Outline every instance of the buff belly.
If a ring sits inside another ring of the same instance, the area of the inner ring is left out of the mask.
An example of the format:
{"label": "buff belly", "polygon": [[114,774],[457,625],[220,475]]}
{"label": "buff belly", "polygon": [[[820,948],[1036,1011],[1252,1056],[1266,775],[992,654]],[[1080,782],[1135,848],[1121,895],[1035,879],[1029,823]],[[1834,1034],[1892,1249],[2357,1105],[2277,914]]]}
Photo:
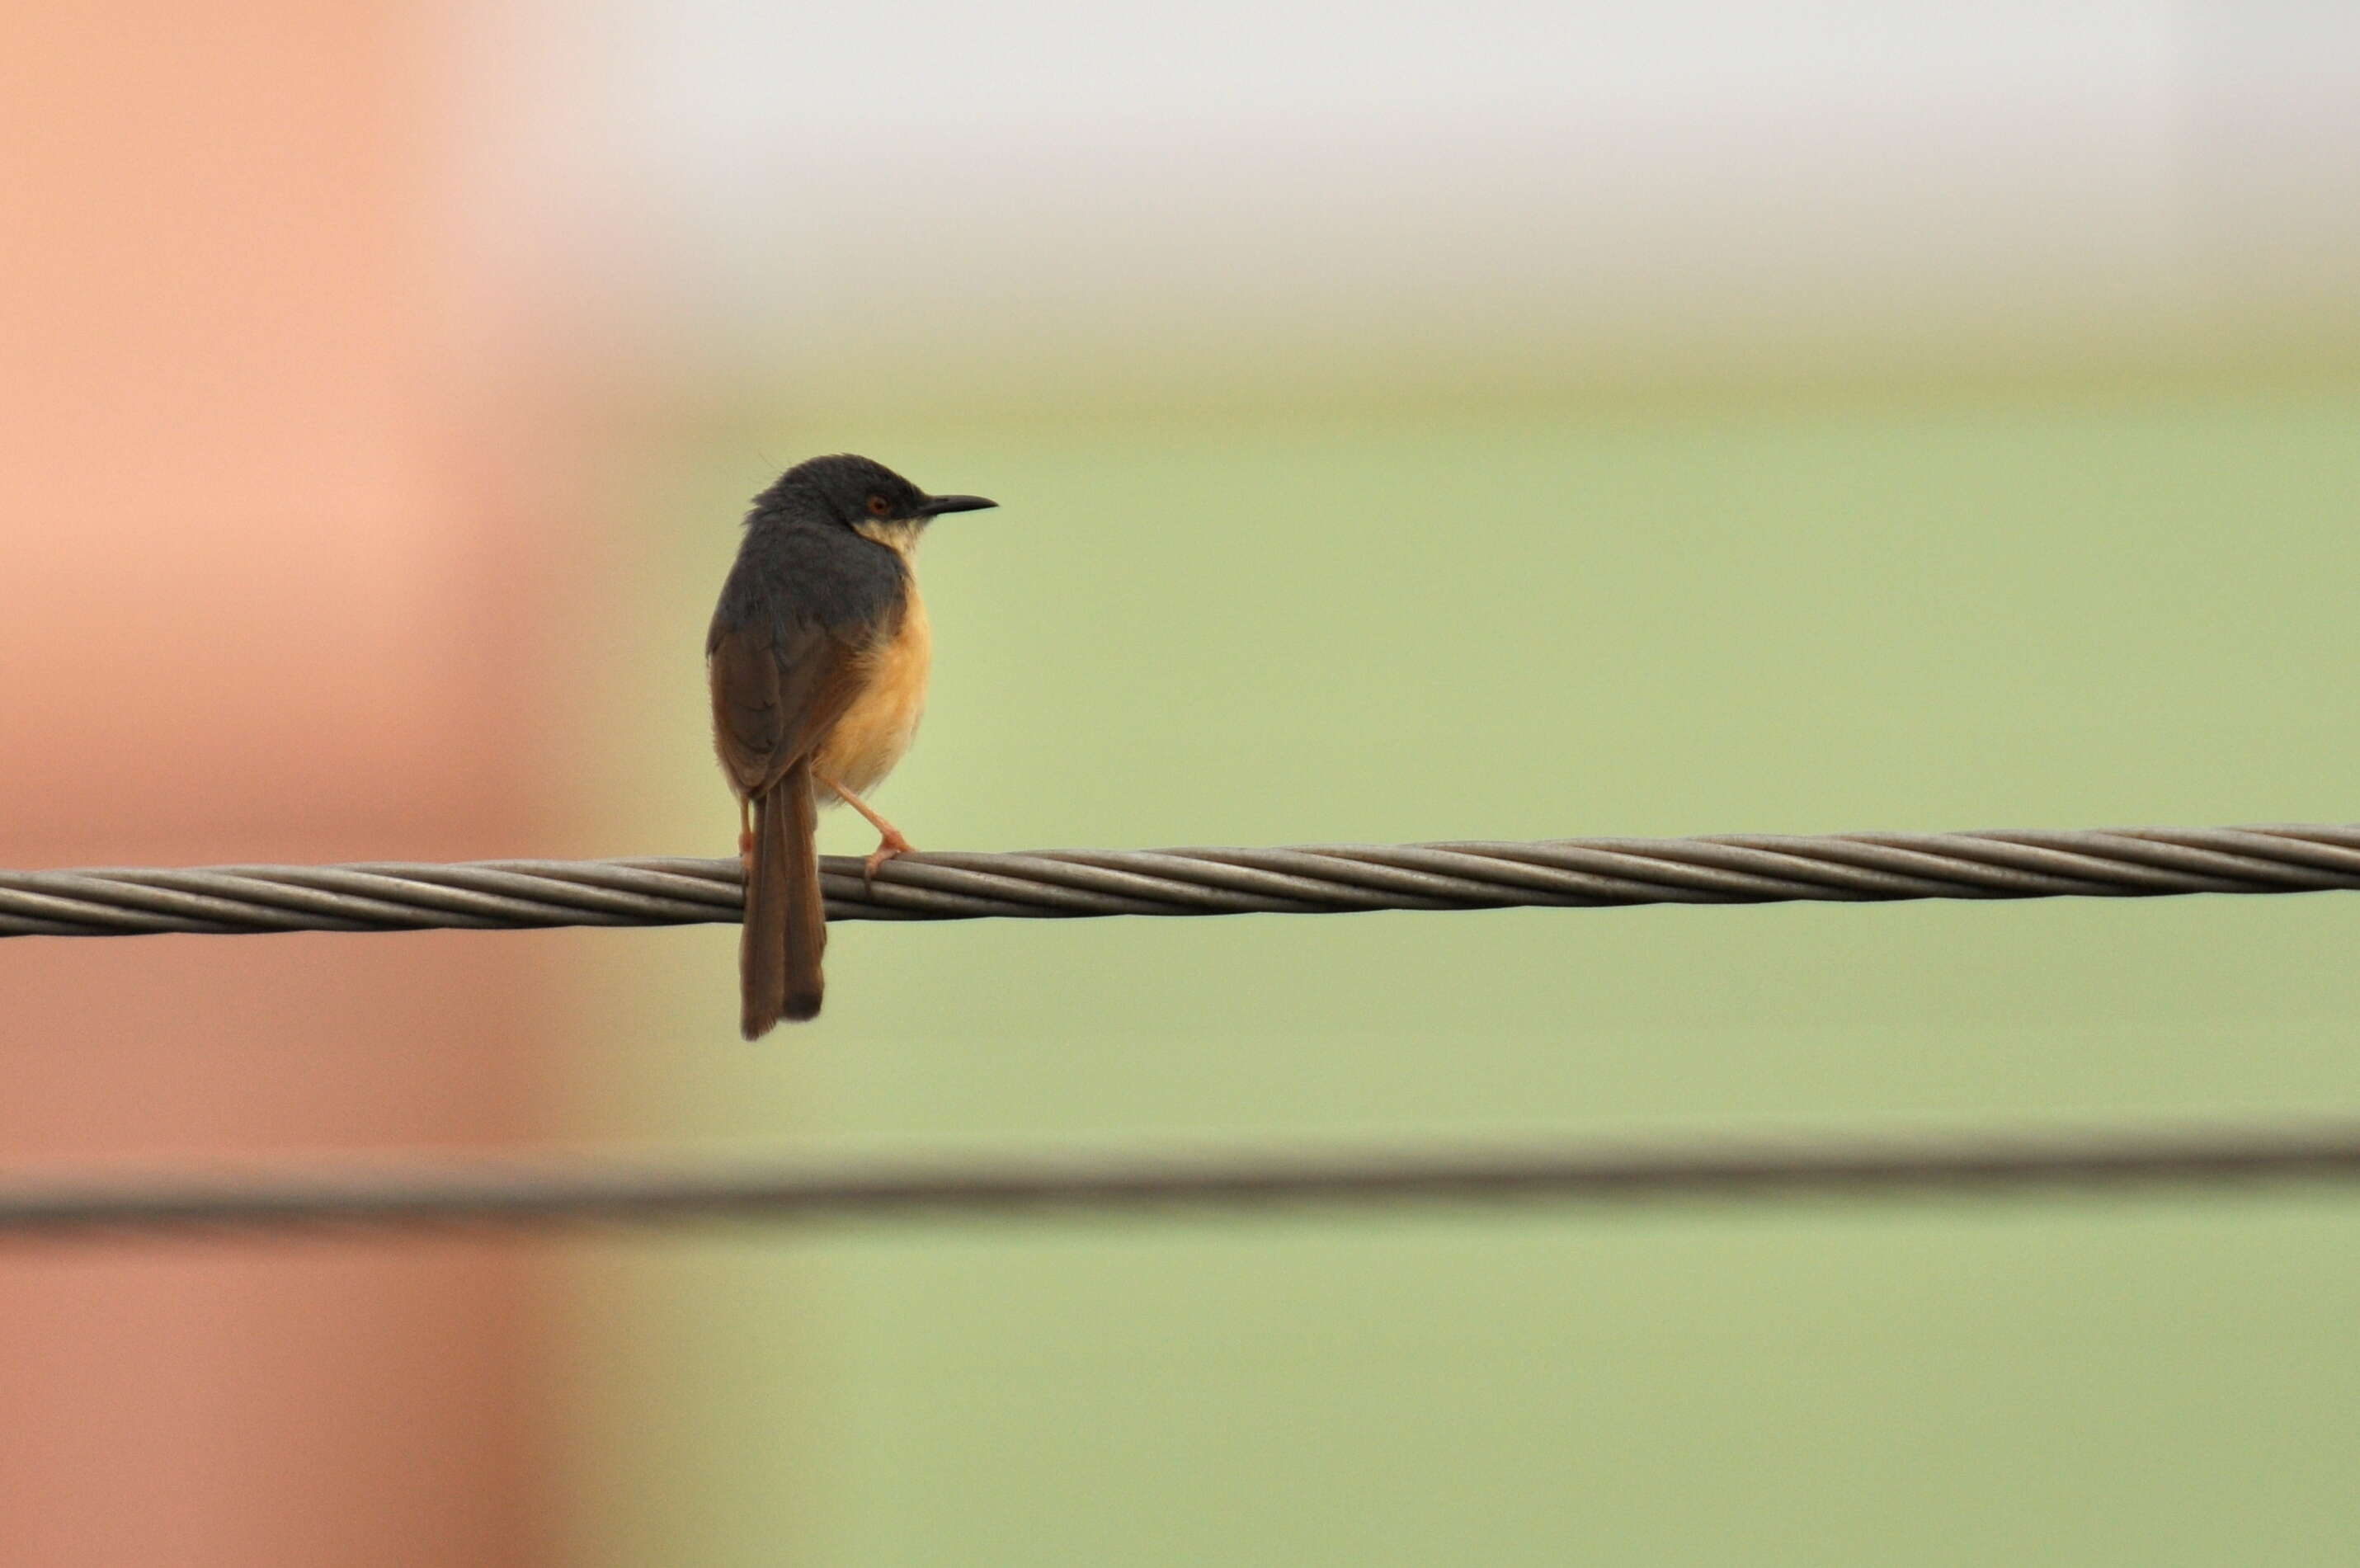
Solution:
{"label": "buff belly", "polygon": [[862,691],[820,747],[815,759],[814,798],[822,807],[839,803],[825,779],[863,797],[881,782],[910,748],[923,711],[931,657],[931,632],[927,615],[912,573],[900,627],[867,654],[867,677]]}

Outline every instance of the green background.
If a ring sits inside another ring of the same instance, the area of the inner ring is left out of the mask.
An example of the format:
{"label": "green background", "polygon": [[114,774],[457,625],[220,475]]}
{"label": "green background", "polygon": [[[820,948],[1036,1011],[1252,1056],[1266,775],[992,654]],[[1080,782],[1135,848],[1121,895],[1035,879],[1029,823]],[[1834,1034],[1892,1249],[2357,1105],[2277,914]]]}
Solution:
{"label": "green background", "polygon": [[[748,496],[794,456],[852,448],[1003,509],[938,525],[922,561],[939,659],[925,734],[879,803],[926,848],[1008,848],[2352,819],[2359,704],[2351,541],[2360,516],[2360,382],[2287,376],[1358,404],[1268,395],[1230,407],[1000,409],[984,419],[766,407],[683,435],[616,501],[612,646],[601,840],[653,852],[726,854],[736,822],[704,734],[700,637]],[[2109,1198],[1336,1214],[721,1232],[575,1252],[574,1332],[585,1356],[576,1542],[598,1564],[2081,1563],[2342,1563],[2360,1558],[2360,1209],[2335,1193],[2280,1191]],[[2329,1111],[2360,1105],[2360,900],[2316,897],[839,927],[821,1023],[740,1044],[731,928],[564,937],[594,1060],[573,1113],[584,1138],[731,1149],[1928,1125]],[[843,852],[870,840],[843,813],[823,833]]]}

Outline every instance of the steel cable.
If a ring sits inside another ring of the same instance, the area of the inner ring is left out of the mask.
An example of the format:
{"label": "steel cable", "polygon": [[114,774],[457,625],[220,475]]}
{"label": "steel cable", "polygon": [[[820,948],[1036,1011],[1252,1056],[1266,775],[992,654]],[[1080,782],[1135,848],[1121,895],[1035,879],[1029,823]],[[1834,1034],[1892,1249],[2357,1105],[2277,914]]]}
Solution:
{"label": "steel cable", "polygon": [[2087,1129],[1672,1142],[1037,1153],[924,1159],[650,1165],[576,1160],[375,1161],[329,1169],[0,1178],[0,1237],[338,1226],[537,1226],[586,1221],[673,1225],[694,1221],[884,1220],[995,1214],[1268,1209],[1306,1204],[1430,1202],[1719,1200],[2053,1192],[2140,1186],[2360,1180],[2360,1123],[2232,1128]]}
{"label": "steel cable", "polygon": [[[2360,827],[2337,823],[2240,827],[1575,839],[1523,843],[915,854],[889,862],[870,883],[855,858],[826,857],[823,874],[831,920],[894,920],[1614,906],[2281,893],[2360,888]],[[736,860],[647,859],[0,871],[0,936],[64,936],[661,925],[735,921],[742,902]]]}

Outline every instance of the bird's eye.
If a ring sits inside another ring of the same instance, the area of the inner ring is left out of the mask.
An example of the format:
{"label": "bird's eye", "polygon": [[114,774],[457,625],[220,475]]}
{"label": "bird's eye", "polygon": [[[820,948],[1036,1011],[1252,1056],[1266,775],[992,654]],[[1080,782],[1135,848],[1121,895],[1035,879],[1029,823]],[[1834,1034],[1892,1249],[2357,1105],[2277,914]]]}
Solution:
{"label": "bird's eye", "polygon": [[891,510],[890,503],[885,496],[873,495],[869,499],[867,505],[869,512],[873,516],[881,518],[886,517]]}

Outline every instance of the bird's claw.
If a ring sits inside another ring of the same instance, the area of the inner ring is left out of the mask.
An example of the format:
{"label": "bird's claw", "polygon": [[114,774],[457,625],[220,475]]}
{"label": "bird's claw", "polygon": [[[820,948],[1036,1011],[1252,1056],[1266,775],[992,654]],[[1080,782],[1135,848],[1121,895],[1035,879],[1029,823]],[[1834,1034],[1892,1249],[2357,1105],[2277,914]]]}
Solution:
{"label": "bird's claw", "polygon": [[879,848],[864,859],[864,887],[872,887],[880,868],[891,859],[914,851],[915,846],[897,832],[889,831],[881,837]]}

